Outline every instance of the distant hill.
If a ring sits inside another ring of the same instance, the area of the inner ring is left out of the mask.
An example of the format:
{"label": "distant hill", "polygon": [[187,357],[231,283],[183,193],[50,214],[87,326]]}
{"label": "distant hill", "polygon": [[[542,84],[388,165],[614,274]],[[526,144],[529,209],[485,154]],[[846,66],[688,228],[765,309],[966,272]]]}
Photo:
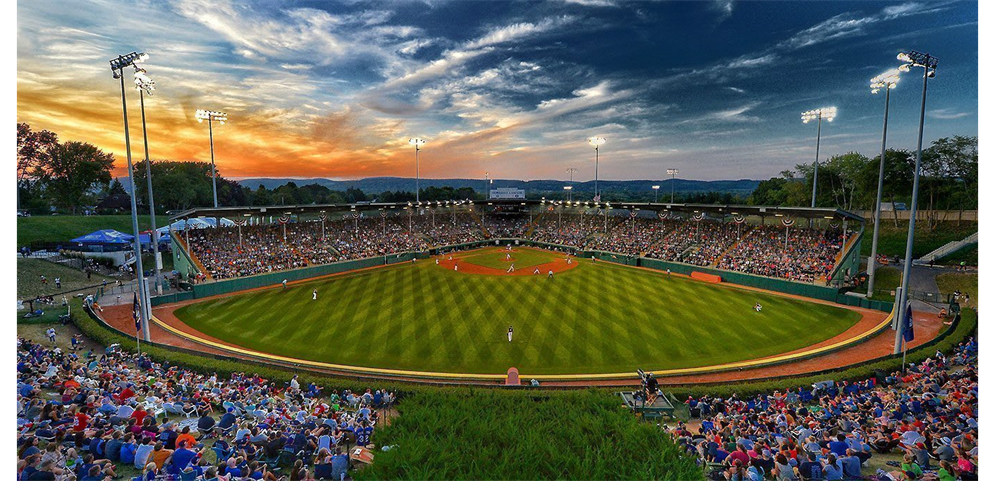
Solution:
{"label": "distant hill", "polygon": [[[359,189],[366,193],[374,194],[386,191],[414,191],[415,180],[411,178],[391,177],[372,177],[363,179],[340,181],[321,178],[299,179],[275,178],[254,178],[239,180],[240,184],[255,190],[262,186],[272,190],[293,180],[299,187],[316,183],[332,190],[343,191],[350,187]],[[678,193],[718,192],[746,196],[755,190],[760,181],[746,179],[736,180],[706,181],[675,179],[673,190]],[[636,193],[642,195],[651,191],[652,185],[660,185],[660,196],[662,201],[671,190],[671,179],[665,180],[631,180],[625,181],[603,180],[598,181],[600,190],[615,193]],[[544,192],[561,192],[569,182],[558,180],[534,180],[530,181],[503,179],[495,179],[490,188],[522,188],[529,194]],[[430,186],[439,187],[471,187],[479,192],[487,188],[483,179],[420,179],[420,187],[425,188]],[[594,192],[594,181],[574,182],[573,193]]]}

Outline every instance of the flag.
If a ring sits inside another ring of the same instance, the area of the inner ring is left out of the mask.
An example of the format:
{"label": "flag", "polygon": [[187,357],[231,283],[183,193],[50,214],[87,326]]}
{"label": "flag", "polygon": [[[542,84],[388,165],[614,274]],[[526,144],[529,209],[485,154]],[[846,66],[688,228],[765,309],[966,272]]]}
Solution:
{"label": "flag", "polygon": [[136,332],[141,332],[141,307],[137,293],[135,293],[133,305],[133,317],[135,322]]}
{"label": "flag", "polygon": [[599,195],[595,195],[597,196],[594,196],[593,200],[595,203],[599,203],[601,200],[601,196]]}
{"label": "flag", "polygon": [[913,314],[911,306],[911,302],[908,302],[906,307],[905,316],[903,328],[903,338],[906,343],[910,342],[914,340],[913,318]]}

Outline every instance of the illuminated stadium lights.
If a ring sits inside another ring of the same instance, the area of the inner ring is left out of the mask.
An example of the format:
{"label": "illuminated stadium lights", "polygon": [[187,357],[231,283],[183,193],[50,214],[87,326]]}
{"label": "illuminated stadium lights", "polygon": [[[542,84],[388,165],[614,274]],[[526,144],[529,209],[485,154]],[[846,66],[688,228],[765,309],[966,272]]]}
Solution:
{"label": "illuminated stadium lights", "polygon": [[907,280],[911,277],[912,251],[918,202],[918,193],[920,177],[926,98],[928,79],[935,77],[938,62],[935,57],[915,51],[905,53],[900,53],[897,58],[906,63],[899,67],[900,71],[910,71],[912,67],[923,67],[923,85],[919,123],[917,153],[914,171],[913,189],[905,257],[904,261],[902,283],[897,295],[898,311],[894,325],[896,329],[895,352],[903,351],[903,369],[904,361],[905,334],[904,330],[907,305]]}
{"label": "illuminated stadium lights", "polygon": [[816,157],[814,166],[813,181],[813,189],[811,207],[815,208],[816,204],[817,186],[819,157],[819,153],[821,137],[821,123],[823,119],[830,122],[836,117],[837,113],[836,107],[824,107],[818,109],[810,110],[802,113],[801,116],[803,123],[807,123],[813,120],[817,120],[818,124],[817,136]]}
{"label": "illuminated stadium lights", "polygon": [[[141,340],[150,341],[149,321],[151,312],[148,288],[144,276],[144,268],[141,253],[141,247],[137,215],[136,188],[130,145],[130,137],[123,69],[148,59],[148,54],[133,52],[110,60],[110,66],[113,78],[120,80],[126,149],[127,164],[130,190],[131,212],[134,241],[134,251],[139,289],[137,293],[140,307],[139,312],[139,325],[141,332]],[[136,341],[140,342],[136,335]]]}
{"label": "illuminated stadium lights", "polygon": [[572,200],[572,192],[573,186],[569,185],[563,187],[568,193],[568,202],[571,202]]}
{"label": "illuminated stadium lights", "polygon": [[657,203],[658,201],[658,192],[660,188],[660,186],[658,185],[654,185],[651,187],[654,191],[654,203]]}
{"label": "illuminated stadium lights", "polygon": [[426,140],[419,138],[409,138],[409,144],[415,146],[416,172],[416,201],[420,200],[420,187],[419,189],[420,179],[419,152],[421,146],[426,144]]}
{"label": "illuminated stadium lights", "polygon": [[926,75],[930,78],[935,77],[935,71],[938,63],[938,59],[930,55],[915,51],[898,53],[897,59],[905,63],[898,68],[903,72],[909,72],[912,67],[922,67],[926,69]]}
{"label": "illuminated stadium lights", "polygon": [[900,71],[897,69],[892,69],[871,79],[870,83],[871,93],[876,94],[882,88],[892,89],[896,87],[900,79]]}
{"label": "illuminated stadium lights", "polygon": [[109,60],[114,80],[123,78],[123,69],[130,66],[133,66],[137,63],[141,63],[148,59],[148,54],[144,53],[132,52],[131,53],[119,56],[117,58]]}
{"label": "illuminated stadium lights", "polygon": [[155,286],[158,295],[162,295],[161,259],[158,246],[159,236],[155,220],[155,208],[152,179],[152,166],[149,154],[149,149],[144,102],[144,95],[154,96],[155,82],[147,74],[147,70],[138,65],[149,57],[145,55],[139,57],[133,64],[135,85],[140,95],[140,101],[146,170],[148,197],[148,204],[150,212],[150,242],[153,252],[153,260],[155,268]]}
{"label": "illuminated stadium lights", "polygon": [[[218,207],[216,179],[216,170],[213,141],[213,122],[216,121],[223,125],[227,122],[227,114],[223,112],[213,111],[198,109],[196,112],[196,120],[200,123],[207,119],[209,126],[209,132],[212,172],[212,184],[214,208]],[[220,222],[216,217],[216,227],[220,227]]]}
{"label": "illuminated stadium lights", "polygon": [[890,90],[896,87],[900,79],[900,70],[892,69],[871,79],[870,83],[871,93],[876,94],[880,89],[884,88],[886,92],[885,99],[885,107],[878,181],[875,207],[871,254],[869,258],[867,270],[868,276],[867,289],[868,297],[873,296],[875,280],[877,251],[879,234],[883,179],[884,175],[886,144],[890,97]]}
{"label": "illuminated stadium lights", "polygon": [[590,145],[594,147],[596,152],[596,165],[595,188],[595,202],[600,201],[600,196],[598,186],[598,174],[599,154],[599,150],[600,146],[606,143],[606,138],[594,136],[587,139]]}
{"label": "illuminated stadium lights", "polygon": [[679,171],[680,170],[673,168],[669,168],[671,169],[667,169],[667,175],[671,175],[672,179],[671,186],[672,186],[671,199],[671,203],[674,203],[674,199],[675,185],[676,181],[675,178]]}

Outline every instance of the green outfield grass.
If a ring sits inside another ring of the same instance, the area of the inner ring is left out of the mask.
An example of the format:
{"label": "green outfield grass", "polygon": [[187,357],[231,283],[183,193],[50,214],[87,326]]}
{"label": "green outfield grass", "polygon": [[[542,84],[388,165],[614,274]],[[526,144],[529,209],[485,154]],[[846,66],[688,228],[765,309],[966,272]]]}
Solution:
{"label": "green outfield grass", "polygon": [[[302,283],[285,290],[276,288],[204,301],[177,309],[176,316],[201,332],[251,349],[298,358],[359,366],[467,373],[503,373],[513,365],[524,374],[626,372],[641,368],[651,370],[709,365],[768,356],[808,346],[845,331],[859,319],[858,313],[841,308],[689,280],[612,264],[586,262],[549,280],[542,276],[495,276],[469,275],[442,268],[430,262],[401,265]],[[505,337],[508,325],[515,325],[514,341],[509,343]],[[752,310],[755,301],[764,305],[761,314]],[[319,299],[312,302],[312,289],[318,289]]]}
{"label": "green outfield grass", "polygon": [[[464,257],[461,261],[481,266],[497,269],[504,271],[508,269],[513,263],[517,270],[525,269],[550,262],[556,258],[546,251],[540,251],[529,249],[515,249],[511,252],[507,252],[502,250],[488,249],[484,251]],[[510,253],[512,257],[512,261],[506,260],[506,255]]]}

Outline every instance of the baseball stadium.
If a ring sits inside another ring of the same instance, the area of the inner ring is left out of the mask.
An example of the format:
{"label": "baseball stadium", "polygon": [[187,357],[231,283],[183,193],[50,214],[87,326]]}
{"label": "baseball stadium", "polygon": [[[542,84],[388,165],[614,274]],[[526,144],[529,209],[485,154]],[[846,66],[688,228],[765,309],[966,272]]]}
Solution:
{"label": "baseball stadium", "polygon": [[18,481],[272,481],[628,479],[743,481],[970,481],[980,479],[980,303],[979,34],[979,2],[937,2],[517,0],[438,1],[99,0],[32,0],[8,5],[17,43],[16,235],[16,323],[16,468],[8,473]]}

